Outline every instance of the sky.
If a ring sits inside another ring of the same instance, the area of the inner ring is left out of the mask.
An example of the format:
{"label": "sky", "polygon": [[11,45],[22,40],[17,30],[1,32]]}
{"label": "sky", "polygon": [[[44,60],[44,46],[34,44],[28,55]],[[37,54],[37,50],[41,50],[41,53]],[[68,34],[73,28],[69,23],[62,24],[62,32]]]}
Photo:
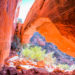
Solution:
{"label": "sky", "polygon": [[22,19],[23,23],[25,19],[29,10],[34,2],[34,0],[22,0],[22,1],[19,14],[19,18]]}

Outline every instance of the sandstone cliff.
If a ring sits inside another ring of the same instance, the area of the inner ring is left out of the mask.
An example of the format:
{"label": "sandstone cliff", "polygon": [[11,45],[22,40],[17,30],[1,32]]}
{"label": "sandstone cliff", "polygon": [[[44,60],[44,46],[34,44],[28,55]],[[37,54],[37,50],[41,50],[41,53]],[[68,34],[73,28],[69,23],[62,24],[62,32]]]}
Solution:
{"label": "sandstone cliff", "polygon": [[[75,1],[73,0],[60,0],[62,1],[58,0],[35,0],[34,4],[33,4],[31,9],[30,10],[24,23],[22,27],[21,35],[23,36],[21,39],[25,39],[24,38],[25,35],[24,34],[26,30],[26,29],[37,24],[39,26],[40,24],[39,22],[40,22],[40,19],[39,21],[38,23],[36,20],[40,18],[40,17],[43,18],[49,18],[51,22],[49,23],[45,23],[46,21],[42,22],[44,23],[46,24],[42,24],[43,25],[37,28],[39,29],[35,28],[40,31],[39,32],[46,37],[47,41],[52,42],[57,45],[59,49],[68,54],[72,56],[75,56],[75,46],[74,48],[75,44],[75,21],[74,23],[75,17]],[[35,20],[36,22],[36,24],[34,24]],[[58,32],[59,34],[56,33]]]}
{"label": "sandstone cliff", "polygon": [[14,13],[17,13],[16,8],[19,0],[0,0],[0,69],[1,67],[4,62],[4,60],[8,57],[10,48],[11,46],[11,39],[12,37],[16,26],[14,22],[14,18],[18,18],[14,16],[17,15]]}

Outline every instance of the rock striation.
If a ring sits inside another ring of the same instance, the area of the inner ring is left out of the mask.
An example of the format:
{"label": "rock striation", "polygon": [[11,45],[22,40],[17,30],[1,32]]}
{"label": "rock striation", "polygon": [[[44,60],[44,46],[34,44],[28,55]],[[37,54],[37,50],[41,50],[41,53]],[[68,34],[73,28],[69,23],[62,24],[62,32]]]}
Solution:
{"label": "rock striation", "polygon": [[22,0],[0,0],[0,69],[2,65],[3,64],[5,59],[8,57],[10,50],[9,52],[11,45],[12,37],[14,33],[16,26],[16,21],[14,24],[14,18],[17,18],[16,13],[18,12],[16,11],[19,7],[17,9],[18,2]]}
{"label": "rock striation", "polygon": [[[58,0],[35,0],[35,1],[30,10],[24,23],[22,27],[21,35],[22,35],[21,39],[24,39],[24,35],[25,37],[24,33],[26,32],[26,28],[27,29],[33,26],[33,27],[37,25],[37,27],[35,29],[41,33],[41,34],[45,36],[47,41],[50,42],[51,42],[58,46],[59,49],[64,52],[70,55],[75,57],[75,52],[74,54],[75,48],[75,21],[74,23],[75,17],[75,1],[73,0],[60,0],[62,1]],[[51,22],[43,21],[37,21],[37,19],[41,18],[39,17],[43,18],[47,18],[45,20],[48,18],[50,21]]]}
{"label": "rock striation", "polygon": [[75,30],[75,20],[74,22],[75,18],[75,1],[73,0],[60,0],[62,1],[58,0],[35,0],[35,1],[31,9],[30,8],[30,12],[29,12],[24,24],[25,24],[24,27],[29,24],[30,24],[34,21],[39,17],[48,17],[55,25],[61,33],[62,34],[69,38],[72,38],[69,36],[75,37],[75,32],[74,34]]}

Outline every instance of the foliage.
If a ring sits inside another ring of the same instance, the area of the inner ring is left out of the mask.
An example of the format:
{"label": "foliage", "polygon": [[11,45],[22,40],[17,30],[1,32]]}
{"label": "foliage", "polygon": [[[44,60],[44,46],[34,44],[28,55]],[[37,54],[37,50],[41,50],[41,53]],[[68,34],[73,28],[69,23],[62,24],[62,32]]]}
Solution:
{"label": "foliage", "polygon": [[69,69],[69,65],[65,64],[58,64],[57,67],[58,67],[65,70],[68,69]]}
{"label": "foliage", "polygon": [[42,51],[41,47],[35,46],[36,47],[27,48],[23,49],[22,54],[24,56],[31,59],[38,61],[44,60],[45,54],[45,50]]}

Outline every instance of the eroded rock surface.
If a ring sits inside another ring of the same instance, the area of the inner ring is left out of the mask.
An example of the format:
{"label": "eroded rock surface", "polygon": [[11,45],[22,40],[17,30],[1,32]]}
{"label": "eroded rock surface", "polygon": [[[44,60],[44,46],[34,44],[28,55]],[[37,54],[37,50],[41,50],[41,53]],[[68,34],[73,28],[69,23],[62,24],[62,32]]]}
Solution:
{"label": "eroded rock surface", "polygon": [[12,37],[15,30],[16,25],[16,21],[14,24],[14,18],[18,18],[14,16],[17,14],[14,14],[18,12],[16,10],[17,6],[17,5],[19,1],[20,0],[0,0],[0,68],[1,66],[4,62],[4,60],[8,57],[10,48],[11,46]]}
{"label": "eroded rock surface", "polygon": [[32,23],[34,21],[39,17],[46,17],[50,18],[50,20],[54,23],[61,33],[62,34],[66,36],[66,37],[71,36],[75,36],[74,31],[75,33],[75,21],[74,23],[75,17],[75,1],[73,0],[60,0],[62,1],[58,0],[37,0],[39,1],[36,0],[35,1],[29,13],[28,14],[28,15],[25,21],[25,26]]}
{"label": "eroded rock surface", "polygon": [[[75,11],[75,1],[73,0],[60,0],[62,1],[58,0],[35,0],[34,5],[33,3],[32,7],[29,12],[22,28],[22,35],[24,35],[25,30],[26,32],[26,27],[27,29],[30,28],[30,27],[35,25],[39,25],[41,26],[40,27],[38,26],[38,27],[37,31],[38,29],[40,33],[45,36],[47,41],[50,42],[52,42],[57,45],[60,50],[70,55],[75,57],[75,52],[74,54],[75,48],[75,21],[74,23],[75,17],[75,13],[74,15]],[[44,18],[49,18],[50,20],[50,21],[48,24],[45,20],[43,23],[43,24],[40,25],[40,22],[41,23],[40,19],[38,23],[37,19],[41,18],[39,17]],[[52,20],[52,24],[51,22]],[[22,38],[24,38],[23,36]],[[34,23],[35,22],[37,23]]]}

